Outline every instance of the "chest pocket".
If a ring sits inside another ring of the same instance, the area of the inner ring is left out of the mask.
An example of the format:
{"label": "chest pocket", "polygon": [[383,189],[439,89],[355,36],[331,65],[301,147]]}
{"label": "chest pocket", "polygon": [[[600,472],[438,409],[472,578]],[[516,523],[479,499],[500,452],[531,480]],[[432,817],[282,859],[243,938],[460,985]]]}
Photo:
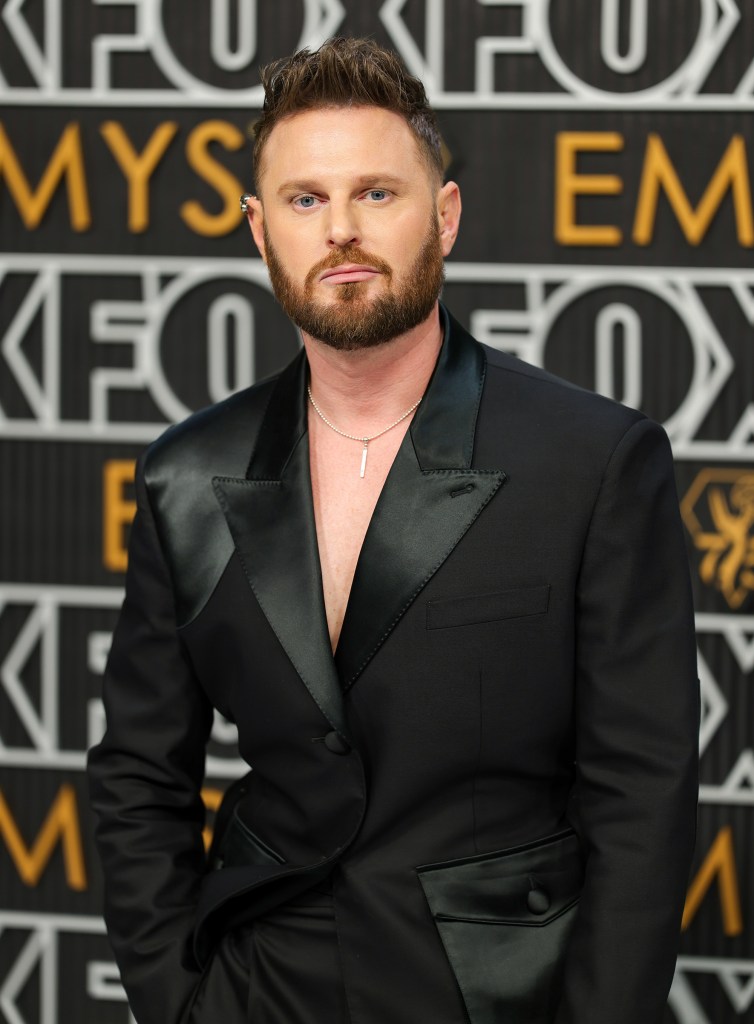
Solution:
{"label": "chest pocket", "polygon": [[426,629],[436,629],[467,625],[504,619],[539,615],[547,612],[549,601],[550,586],[546,584],[538,586],[513,589],[491,593],[428,602],[426,614]]}

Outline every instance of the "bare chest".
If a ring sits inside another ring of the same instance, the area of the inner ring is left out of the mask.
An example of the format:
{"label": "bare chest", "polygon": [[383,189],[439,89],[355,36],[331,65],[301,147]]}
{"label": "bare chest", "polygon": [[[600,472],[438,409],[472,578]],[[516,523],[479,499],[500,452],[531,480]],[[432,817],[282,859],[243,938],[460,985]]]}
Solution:
{"label": "bare chest", "polygon": [[310,462],[314,510],[325,606],[332,649],[336,648],[340,634],[356,567],[363,542],[375,507],[391,465],[407,428],[402,424],[387,435],[370,443],[363,478],[359,475],[364,450],[359,442],[340,437],[316,423],[310,423]]}

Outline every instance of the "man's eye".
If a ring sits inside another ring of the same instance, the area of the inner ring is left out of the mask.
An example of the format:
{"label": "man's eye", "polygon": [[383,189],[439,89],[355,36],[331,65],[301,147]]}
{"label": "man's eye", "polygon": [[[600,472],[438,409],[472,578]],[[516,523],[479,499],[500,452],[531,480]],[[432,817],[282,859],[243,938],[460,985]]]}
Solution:
{"label": "man's eye", "polygon": [[378,202],[384,201],[388,195],[387,191],[379,189],[372,189],[367,193],[367,197],[372,200]]}
{"label": "man's eye", "polygon": [[312,208],[316,203],[316,197],[309,195],[303,195],[294,200],[294,203],[300,207],[306,209]]}

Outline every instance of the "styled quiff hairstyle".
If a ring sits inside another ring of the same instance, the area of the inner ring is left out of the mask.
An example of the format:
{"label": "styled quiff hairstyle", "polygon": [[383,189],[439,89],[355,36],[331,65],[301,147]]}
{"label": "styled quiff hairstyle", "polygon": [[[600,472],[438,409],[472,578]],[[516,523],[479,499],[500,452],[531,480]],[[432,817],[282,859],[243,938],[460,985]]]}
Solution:
{"label": "styled quiff hairstyle", "polygon": [[258,193],[263,148],[275,126],[286,117],[309,110],[329,107],[374,106],[389,110],[403,117],[411,130],[430,169],[442,180],[444,169],[442,143],[435,112],[430,108],[422,82],[407,72],[394,53],[367,39],[337,37],[329,40],[314,52],[303,49],[288,57],[274,61],[262,69],[261,78],[265,93],[262,116],[254,126],[253,158],[256,187]]}

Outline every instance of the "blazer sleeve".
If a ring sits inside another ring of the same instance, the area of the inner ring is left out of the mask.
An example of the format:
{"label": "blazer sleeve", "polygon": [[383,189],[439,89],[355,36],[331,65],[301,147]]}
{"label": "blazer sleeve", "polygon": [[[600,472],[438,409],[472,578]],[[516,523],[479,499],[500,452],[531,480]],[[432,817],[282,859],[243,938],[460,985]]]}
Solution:
{"label": "blazer sleeve", "polygon": [[661,1021],[674,970],[682,913],[695,838],[698,783],[699,694],[690,581],[674,481],[672,457],[665,432],[644,418],[630,426],[612,453],[595,503],[581,565],[577,597],[577,656],[575,821],[587,853],[585,884],[566,960],[564,993],[556,1018],[557,1024],[657,1024]]}
{"label": "blazer sleeve", "polygon": [[88,768],[91,802],[96,817],[95,838],[104,871],[106,925],[132,1010],[140,1024],[176,1024],[201,976],[190,949],[199,884],[206,867],[201,833],[205,814],[200,792],[204,772],[205,750],[212,719],[212,708],[199,685],[177,633],[171,584],[145,487],[142,459],[136,469],[137,512],[131,535],[125,597],[103,681],[107,728],[102,742],[90,751]]}

